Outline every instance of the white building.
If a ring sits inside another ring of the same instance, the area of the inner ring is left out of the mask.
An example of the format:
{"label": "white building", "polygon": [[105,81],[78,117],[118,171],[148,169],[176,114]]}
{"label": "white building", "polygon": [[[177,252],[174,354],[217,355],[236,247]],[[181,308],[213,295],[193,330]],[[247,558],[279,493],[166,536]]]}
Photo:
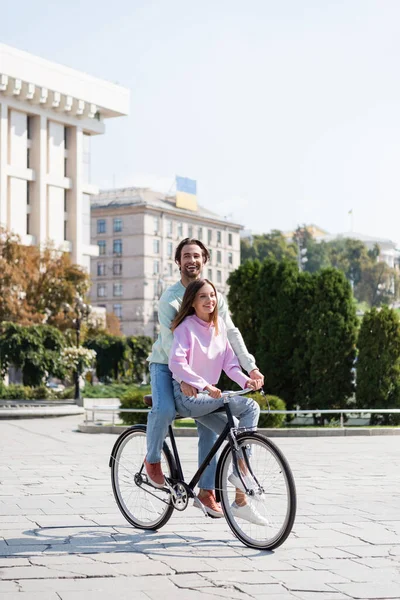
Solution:
{"label": "white building", "polygon": [[106,307],[107,312],[113,312],[120,318],[122,331],[127,335],[147,335],[154,338],[158,327],[157,302],[163,290],[179,279],[179,271],[174,259],[176,246],[184,237],[193,237],[201,240],[211,251],[211,261],[202,273],[215,284],[219,292],[226,293],[228,288],[226,283],[230,272],[240,265],[240,225],[227,221],[214,213],[199,206],[193,209],[178,207],[175,196],[170,196],[145,188],[127,188],[105,191],[92,198],[92,243],[98,245],[100,255],[92,260],[91,275],[92,279],[91,304]]}
{"label": "white building", "polygon": [[72,261],[90,269],[90,257],[98,253],[97,245],[90,245],[90,197],[98,191],[92,184],[90,178],[90,136],[105,133],[104,120],[108,118],[127,115],[129,110],[129,91],[121,87],[1,44],[0,45],[0,224],[21,237],[22,243],[42,245],[51,240],[56,247],[71,252]]}

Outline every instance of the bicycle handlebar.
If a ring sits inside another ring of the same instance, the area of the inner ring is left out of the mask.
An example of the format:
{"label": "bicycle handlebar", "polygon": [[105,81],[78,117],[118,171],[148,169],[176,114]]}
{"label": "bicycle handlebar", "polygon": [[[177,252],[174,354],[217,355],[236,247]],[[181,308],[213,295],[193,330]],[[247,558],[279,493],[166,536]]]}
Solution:
{"label": "bicycle handlebar", "polygon": [[[250,388],[247,388],[242,390],[236,391],[229,391],[229,390],[221,392],[221,398],[233,397],[246,394],[252,392],[256,391]],[[210,395],[208,391],[202,391],[202,392],[199,393]]]}

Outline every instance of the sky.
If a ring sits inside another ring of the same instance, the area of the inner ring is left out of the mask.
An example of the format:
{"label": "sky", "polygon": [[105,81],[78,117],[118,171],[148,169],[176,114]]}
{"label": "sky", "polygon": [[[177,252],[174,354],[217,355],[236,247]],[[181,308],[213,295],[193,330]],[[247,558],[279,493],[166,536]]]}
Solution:
{"label": "sky", "polygon": [[92,181],[102,189],[142,185],[169,192],[177,175],[197,179],[199,204],[260,234],[274,229],[293,230],[298,224],[313,223],[333,234],[352,230],[400,242],[400,6],[399,0],[203,0],[197,2],[185,0],[73,0],[57,2],[22,0],[11,3],[0,0],[2,19],[0,42],[119,84],[132,90],[130,116],[106,120],[106,134],[92,139]]}

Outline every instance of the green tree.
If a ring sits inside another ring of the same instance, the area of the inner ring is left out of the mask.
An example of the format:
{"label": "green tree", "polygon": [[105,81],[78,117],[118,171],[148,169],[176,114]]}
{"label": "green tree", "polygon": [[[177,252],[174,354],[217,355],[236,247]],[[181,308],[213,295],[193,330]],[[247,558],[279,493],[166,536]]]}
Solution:
{"label": "green tree", "polygon": [[260,235],[254,235],[251,241],[245,239],[241,241],[241,259],[243,263],[248,259],[257,259],[261,261],[265,259],[274,259],[278,261],[287,260],[296,260],[296,249],[293,243],[289,243],[281,231],[277,230],[273,230],[269,233]]}
{"label": "green tree", "polygon": [[[356,401],[359,408],[370,408],[377,409],[400,408],[400,324],[398,316],[393,309],[384,306],[379,310],[373,308],[364,315],[358,338],[358,351]],[[386,425],[399,422],[399,418],[392,415],[371,415],[371,425],[380,422]]]}
{"label": "green tree", "polygon": [[51,376],[63,378],[64,372],[63,366],[60,360],[60,354],[66,343],[63,334],[52,326],[42,325],[23,326],[15,323],[1,323],[0,340],[1,372],[5,375],[11,364],[22,370],[24,385],[33,386],[39,386]]}
{"label": "green tree", "polygon": [[361,279],[354,290],[356,298],[360,302],[367,302],[370,307],[376,307],[393,302],[398,299],[399,293],[399,276],[397,270],[391,268],[384,262],[374,262],[363,267]]}
{"label": "green tree", "polygon": [[303,225],[298,227],[293,237],[296,247],[297,253],[301,250],[306,250],[304,257],[306,260],[302,263],[304,272],[314,273],[321,269],[331,266],[328,249],[326,242],[315,240],[307,225]]}
{"label": "green tree", "polygon": [[363,269],[374,262],[372,255],[368,253],[367,248],[363,242],[359,240],[348,238],[333,240],[328,243],[329,255],[332,266],[342,271],[355,289],[362,278]]}
{"label": "green tree", "polygon": [[125,337],[117,336],[103,333],[89,339],[84,342],[84,346],[96,352],[96,375],[101,380],[113,379],[117,380],[124,371],[124,363],[126,356],[127,345]]}
{"label": "green tree", "polygon": [[306,336],[307,342],[307,351],[309,358],[309,371],[308,378],[309,382],[308,401],[305,407],[312,409],[333,409],[345,407],[347,400],[354,392],[353,376],[352,372],[355,356],[355,347],[357,331],[357,318],[350,285],[343,273],[331,268],[322,270],[314,276],[314,296],[309,315],[309,329]]}
{"label": "green tree", "polygon": [[[295,401],[297,389],[293,369],[293,354],[297,344],[300,343],[296,335],[299,316],[298,311],[298,283],[300,275],[296,264],[286,261],[279,263],[275,261],[266,260],[262,265],[259,276],[257,302],[251,305],[251,310],[258,312],[258,321],[257,330],[252,333],[258,340],[256,355],[257,364],[265,376],[266,382],[266,390],[271,394],[282,398],[286,403],[289,409],[293,407]],[[237,321],[236,313],[233,320]]]}
{"label": "green tree", "polygon": [[228,302],[230,310],[234,316],[234,322],[236,326],[241,332],[246,345],[251,353],[257,352],[259,342],[258,338],[258,334],[260,323],[258,310],[255,309],[258,301],[258,286],[261,263],[257,260],[252,261],[247,261],[230,274],[228,281],[229,287],[228,298]]}
{"label": "green tree", "polygon": [[149,369],[147,359],[151,351],[153,340],[147,336],[128,336],[126,340],[128,350],[126,354],[130,367],[131,376],[133,382],[138,383],[142,382]]}

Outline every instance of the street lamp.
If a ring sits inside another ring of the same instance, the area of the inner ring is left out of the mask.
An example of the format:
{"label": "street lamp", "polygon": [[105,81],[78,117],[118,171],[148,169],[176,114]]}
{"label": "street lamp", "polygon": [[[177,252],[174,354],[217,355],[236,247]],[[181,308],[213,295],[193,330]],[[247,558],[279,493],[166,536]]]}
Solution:
{"label": "street lamp", "polygon": [[[83,320],[88,318],[92,310],[90,305],[84,303],[83,298],[78,294],[75,295],[72,306],[67,303],[63,303],[63,311],[66,318],[72,313],[72,323],[73,323],[76,335],[76,346],[80,348],[80,341],[81,325]],[[80,369],[78,366],[74,373],[75,394],[74,395],[75,400],[78,405],[82,404],[80,385]]]}

